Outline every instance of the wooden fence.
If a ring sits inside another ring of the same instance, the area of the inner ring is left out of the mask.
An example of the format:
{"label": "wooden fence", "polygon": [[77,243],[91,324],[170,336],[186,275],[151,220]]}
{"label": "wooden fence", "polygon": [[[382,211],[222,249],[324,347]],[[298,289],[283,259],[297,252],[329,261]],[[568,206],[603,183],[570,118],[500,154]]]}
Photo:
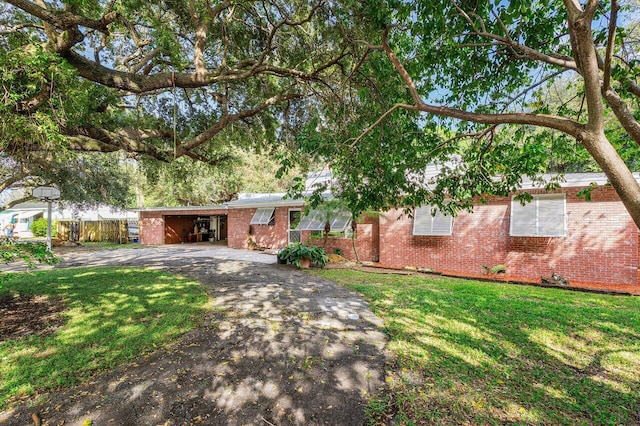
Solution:
{"label": "wooden fence", "polygon": [[127,220],[103,220],[99,221],[57,221],[57,235],[59,239],[64,241],[85,242],[100,242],[123,243],[129,242],[130,236]]}

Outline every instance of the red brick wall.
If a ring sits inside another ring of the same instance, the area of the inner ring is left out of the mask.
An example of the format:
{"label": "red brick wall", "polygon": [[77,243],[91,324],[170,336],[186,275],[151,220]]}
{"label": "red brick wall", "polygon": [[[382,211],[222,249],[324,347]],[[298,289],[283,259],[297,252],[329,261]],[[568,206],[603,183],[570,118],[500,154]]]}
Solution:
{"label": "red brick wall", "polygon": [[507,274],[500,278],[536,282],[540,282],[540,276],[556,272],[567,278],[572,285],[605,288],[612,286],[638,286],[638,267],[639,261],[638,230],[612,188],[607,187],[594,190],[591,203],[575,197],[577,189],[561,190],[567,194],[567,236],[563,238],[529,237],[509,237],[510,213],[510,198],[491,198],[487,205],[476,206],[473,214],[462,212],[454,219],[453,236],[412,236],[413,221],[398,211],[387,212],[380,222],[380,264],[394,267],[412,266],[431,269],[435,271],[470,276],[482,276],[483,266],[492,267],[499,264],[505,265]]}
{"label": "red brick wall", "polygon": [[164,220],[162,212],[139,212],[139,240],[140,244],[153,245],[164,244]]}
{"label": "red brick wall", "polygon": [[[289,207],[277,207],[274,213],[275,221],[274,225],[251,225],[253,238],[257,245],[267,248],[278,248],[285,247],[288,242],[288,215]],[[228,246],[234,248],[247,248],[247,240],[250,222],[257,208],[247,208],[243,209],[228,209]]]}
{"label": "red brick wall", "polygon": [[[378,219],[368,217],[363,220],[363,223],[357,223],[356,240],[357,259],[361,261],[377,261],[378,249],[377,245],[378,239]],[[341,250],[344,257],[351,260],[356,260],[356,255],[353,248],[353,243],[351,238],[328,237],[324,247],[327,253],[335,253],[336,248]],[[318,238],[310,239],[304,239],[308,244],[322,247],[324,243],[324,238]]]}

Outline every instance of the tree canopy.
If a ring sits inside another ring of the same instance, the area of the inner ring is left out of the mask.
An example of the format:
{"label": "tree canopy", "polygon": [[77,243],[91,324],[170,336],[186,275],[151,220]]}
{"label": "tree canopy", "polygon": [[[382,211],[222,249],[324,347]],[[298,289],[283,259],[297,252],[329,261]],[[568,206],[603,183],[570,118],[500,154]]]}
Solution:
{"label": "tree canopy", "polygon": [[[232,160],[231,144],[281,144],[299,149],[283,160],[287,167],[303,153],[329,162],[340,181],[334,190],[348,202],[353,212],[432,203],[450,211],[468,207],[485,194],[508,194],[519,189],[524,175],[535,179],[548,170],[569,171],[602,169],[636,222],[640,226],[640,188],[632,174],[640,140],[636,6],[635,2],[586,0],[521,1],[475,0],[290,1],[164,0],[159,2],[86,0],[50,1],[8,0],[2,3],[0,48],[4,94],[1,128],[4,164],[31,164],[64,152],[125,152],[127,156],[168,162],[183,158],[216,166]],[[437,177],[425,172],[431,163],[440,166]]]}
{"label": "tree canopy", "polygon": [[[372,201],[375,207],[408,206],[432,202],[450,210],[470,207],[476,198],[487,193],[505,195],[518,189],[524,176],[536,179],[547,170],[577,171],[583,166],[593,171],[586,153],[607,176],[635,221],[640,226],[640,188],[632,174],[640,136],[638,100],[640,94],[636,8],[616,2],[566,0],[562,1],[420,0],[409,2],[389,0],[370,3],[369,11],[378,28],[379,38],[370,40],[367,74],[361,79],[366,88],[351,92],[350,107],[327,112],[338,120],[308,127],[299,142],[307,152],[324,153],[338,173],[338,190],[352,198],[356,212]],[[424,167],[433,163],[440,165],[440,174],[425,187]],[[562,96],[549,97],[549,91],[561,87]],[[381,99],[377,106],[367,108],[369,99]]]}
{"label": "tree canopy", "polygon": [[317,103],[318,96],[331,96],[337,82],[343,78],[356,50],[353,10],[359,3],[348,0],[338,2],[290,0],[232,1],[195,0],[150,2],[135,0],[118,1],[90,0],[78,1],[10,0],[2,3],[0,14],[0,60],[4,92],[0,133],[3,153],[15,162],[26,161],[26,157],[67,151],[86,152],[126,152],[129,156],[169,162],[184,157],[216,166],[230,160],[225,139],[239,135],[247,144],[286,143]]}

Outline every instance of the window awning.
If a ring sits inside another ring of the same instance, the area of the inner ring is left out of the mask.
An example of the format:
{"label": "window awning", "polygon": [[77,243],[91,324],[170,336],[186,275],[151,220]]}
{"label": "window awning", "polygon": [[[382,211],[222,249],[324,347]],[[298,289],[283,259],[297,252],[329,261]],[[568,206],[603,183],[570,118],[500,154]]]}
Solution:
{"label": "window awning", "polygon": [[307,215],[302,218],[296,229],[297,230],[324,231],[326,222],[330,221],[330,232],[343,232],[351,224],[352,216],[350,212],[341,211],[325,212],[317,210],[310,210]]}
{"label": "window awning", "polygon": [[331,223],[331,232],[344,232],[350,225],[352,220],[352,216],[350,212],[341,211],[336,213]]}
{"label": "window awning", "polygon": [[250,224],[261,225],[268,225],[271,221],[274,215],[275,208],[271,207],[266,208],[258,208],[255,213],[250,222]]}
{"label": "window awning", "polygon": [[430,206],[426,206],[416,208],[414,214],[414,218],[413,235],[422,236],[445,236],[452,235],[453,217],[451,216],[444,215],[439,209],[435,208],[435,215],[431,214],[434,207]]}
{"label": "window awning", "polygon": [[315,210],[310,210],[307,215],[302,218],[295,230],[304,230],[319,231],[324,230],[325,226],[325,222],[324,215],[322,212]]}
{"label": "window awning", "polygon": [[17,219],[23,219],[30,218],[39,214],[41,214],[44,212],[40,211],[23,211],[25,212],[21,212],[18,214],[16,216]]}

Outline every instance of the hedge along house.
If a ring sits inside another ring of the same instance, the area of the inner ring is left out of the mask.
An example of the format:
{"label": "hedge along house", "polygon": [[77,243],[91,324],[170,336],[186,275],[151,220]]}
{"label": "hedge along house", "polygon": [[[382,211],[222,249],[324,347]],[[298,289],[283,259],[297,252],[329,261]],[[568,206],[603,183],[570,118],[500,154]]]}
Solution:
{"label": "hedge along house", "polygon": [[[329,254],[338,251],[348,258],[371,262],[383,267],[396,268],[407,267],[455,276],[535,283],[541,283],[541,278],[558,274],[566,279],[571,287],[588,288],[640,294],[639,274],[640,248],[637,228],[612,187],[606,185],[604,174],[567,174],[557,190],[549,192],[525,182],[523,190],[533,195],[533,200],[524,206],[512,197],[486,197],[486,204],[477,204],[471,212],[461,212],[455,217],[445,216],[429,205],[414,209],[412,217],[397,209],[353,220],[347,213],[336,211],[330,217],[331,231],[326,241],[322,235],[327,217],[322,215],[321,210],[305,212],[304,200],[286,199],[283,194],[246,194],[239,199],[219,206],[140,210],[141,244],[154,244],[186,242],[179,235],[193,226],[198,219],[215,217],[226,226],[226,240],[229,247],[277,249],[298,241],[325,247]],[[590,202],[578,197],[578,192],[593,183],[601,185],[592,191]],[[219,237],[224,240],[221,230]]]}

